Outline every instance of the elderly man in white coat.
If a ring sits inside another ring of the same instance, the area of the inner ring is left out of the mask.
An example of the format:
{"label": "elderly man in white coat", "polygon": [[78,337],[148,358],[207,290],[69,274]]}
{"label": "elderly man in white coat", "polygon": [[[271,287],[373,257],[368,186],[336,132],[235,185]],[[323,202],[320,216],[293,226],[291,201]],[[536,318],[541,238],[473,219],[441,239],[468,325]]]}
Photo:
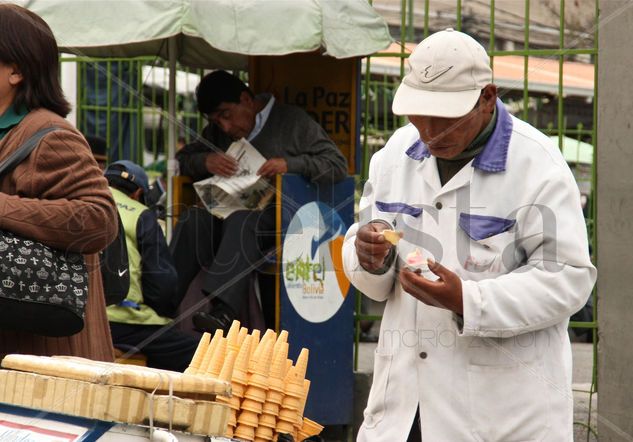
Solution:
{"label": "elderly man in white coat", "polygon": [[[395,114],[406,115],[411,123],[399,129],[371,160],[369,176],[361,202],[360,221],[348,230],[344,245],[344,267],[349,280],[368,297],[386,303],[375,361],[374,378],[358,440],[376,442],[416,441],[433,442],[499,441],[572,441],[571,347],[567,332],[568,318],[585,304],[597,277],[588,253],[587,237],[577,185],[561,153],[543,133],[510,115],[498,97],[485,49],[468,35],[447,28],[423,40],[409,57],[411,70],[398,89],[392,106]],[[429,264],[411,268],[405,258],[417,249]],[[402,232],[402,239],[394,245],[386,239],[385,228]]]}

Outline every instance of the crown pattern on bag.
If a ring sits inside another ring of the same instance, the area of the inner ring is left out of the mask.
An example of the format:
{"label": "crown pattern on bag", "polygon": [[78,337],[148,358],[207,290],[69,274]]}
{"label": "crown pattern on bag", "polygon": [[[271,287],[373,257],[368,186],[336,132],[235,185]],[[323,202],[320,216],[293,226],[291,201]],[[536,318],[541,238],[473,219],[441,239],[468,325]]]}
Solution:
{"label": "crown pattern on bag", "polygon": [[79,311],[84,308],[88,292],[87,282],[88,274],[81,254],[67,254],[53,249],[41,243],[16,237],[13,233],[0,230],[0,297],[43,303],[57,304],[63,304]]}

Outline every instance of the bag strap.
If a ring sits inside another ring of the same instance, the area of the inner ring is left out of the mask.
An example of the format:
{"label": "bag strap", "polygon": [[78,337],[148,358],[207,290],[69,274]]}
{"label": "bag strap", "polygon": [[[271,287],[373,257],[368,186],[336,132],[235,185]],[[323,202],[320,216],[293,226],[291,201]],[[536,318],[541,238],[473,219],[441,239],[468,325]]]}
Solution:
{"label": "bag strap", "polygon": [[53,131],[60,128],[56,126],[52,126],[50,127],[42,128],[36,132],[15,151],[10,156],[0,163],[0,176],[10,171],[14,168],[21,162],[29,156],[29,155],[35,148],[44,136]]}

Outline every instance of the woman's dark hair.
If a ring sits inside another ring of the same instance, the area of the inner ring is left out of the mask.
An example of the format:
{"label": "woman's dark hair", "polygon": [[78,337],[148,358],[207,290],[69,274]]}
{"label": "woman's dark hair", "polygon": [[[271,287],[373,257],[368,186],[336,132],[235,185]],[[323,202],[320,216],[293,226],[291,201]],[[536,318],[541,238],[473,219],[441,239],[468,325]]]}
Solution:
{"label": "woman's dark hair", "polygon": [[65,118],[70,111],[70,105],[64,97],[59,78],[59,60],[58,47],[52,32],[44,20],[29,10],[13,4],[0,4],[0,62],[6,65],[15,64],[23,78],[18,86],[13,105],[18,109],[25,106],[28,111],[40,108],[45,108]]}
{"label": "woman's dark hair", "polygon": [[240,79],[220,69],[206,75],[201,81],[196,89],[196,98],[199,111],[203,114],[211,114],[222,102],[240,103],[241,92],[246,91],[252,98],[253,94],[247,86]]}

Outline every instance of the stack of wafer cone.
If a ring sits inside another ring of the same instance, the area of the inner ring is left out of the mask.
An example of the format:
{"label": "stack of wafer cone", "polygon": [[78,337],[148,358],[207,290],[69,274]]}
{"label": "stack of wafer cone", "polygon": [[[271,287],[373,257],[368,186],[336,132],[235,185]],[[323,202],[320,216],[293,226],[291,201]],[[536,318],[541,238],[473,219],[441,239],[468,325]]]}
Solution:
{"label": "stack of wafer cone", "polygon": [[287,332],[282,331],[276,341],[273,353],[273,359],[268,379],[268,390],[262,413],[259,417],[259,424],[255,433],[256,437],[255,442],[266,441],[272,440],[284,393],[284,381],[286,362],[288,353]]}
{"label": "stack of wafer cone", "polygon": [[295,366],[289,358],[288,332],[282,331],[278,337],[274,331],[268,329],[261,339],[258,329],[249,335],[247,328],[241,327],[239,321],[234,321],[225,339],[221,330],[217,330],[212,337],[206,332],[202,337],[187,373],[204,374],[231,383],[233,395],[230,399],[218,397],[219,402],[228,403],[231,411],[225,436],[248,441],[260,442],[273,440],[280,433],[288,433],[301,440],[320,433],[322,426],[303,417],[310,385],[310,381],[305,379],[309,353],[307,349],[302,349]]}
{"label": "stack of wafer cone", "polygon": [[296,365],[291,367],[288,371],[285,378],[285,395],[282,401],[281,408],[278,418],[276,429],[277,433],[284,433],[291,434],[296,437],[296,430],[295,425],[301,418],[300,414],[301,410],[301,402],[305,393],[304,383],[309,353],[307,349],[303,348],[297,360]]}
{"label": "stack of wafer cone", "polygon": [[244,394],[244,399],[241,404],[241,411],[237,419],[238,425],[233,436],[251,441],[255,439],[255,430],[258,426],[259,420],[259,416],[262,412],[268,388],[268,379],[272,357],[274,342],[274,331],[271,334],[267,333],[262,339],[254,355],[255,361],[254,363],[249,364],[249,374],[248,385]]}
{"label": "stack of wafer cone", "polygon": [[223,339],[223,330],[219,329],[215,331],[214,335],[209,344],[198,369],[198,374],[206,374],[213,361],[213,356],[217,347],[218,347]]}
{"label": "stack of wafer cone", "polygon": [[298,433],[299,440],[301,441],[311,436],[320,434],[323,429],[323,426],[309,419],[304,417],[302,421],[303,421],[301,430]]}
{"label": "stack of wafer cone", "polygon": [[[219,396],[215,399],[219,402],[228,404],[231,409],[227,426],[227,434],[230,438],[236,425],[236,415],[239,410],[240,403],[238,397],[237,399],[233,394],[230,399],[223,396]],[[219,375],[219,379],[231,383],[235,364],[238,354],[235,349],[230,349],[226,355],[222,369]],[[238,401],[235,404],[234,398]]]}
{"label": "stack of wafer cone", "polygon": [[246,336],[239,350],[232,374],[231,382],[233,395],[229,401],[229,405],[231,409],[231,413],[227,430],[226,436],[232,437],[236,426],[237,426],[237,414],[239,413],[241,406],[241,402],[244,396],[245,389],[248,381],[248,365],[249,361],[252,338],[251,336]]}
{"label": "stack of wafer cone", "polygon": [[301,400],[301,403],[298,415],[297,414],[298,419],[295,423],[295,429],[297,432],[297,436],[298,440],[302,441],[310,436],[303,431],[304,420],[303,415],[305,408],[310,387],[310,382],[308,379],[304,379],[304,394]]}

